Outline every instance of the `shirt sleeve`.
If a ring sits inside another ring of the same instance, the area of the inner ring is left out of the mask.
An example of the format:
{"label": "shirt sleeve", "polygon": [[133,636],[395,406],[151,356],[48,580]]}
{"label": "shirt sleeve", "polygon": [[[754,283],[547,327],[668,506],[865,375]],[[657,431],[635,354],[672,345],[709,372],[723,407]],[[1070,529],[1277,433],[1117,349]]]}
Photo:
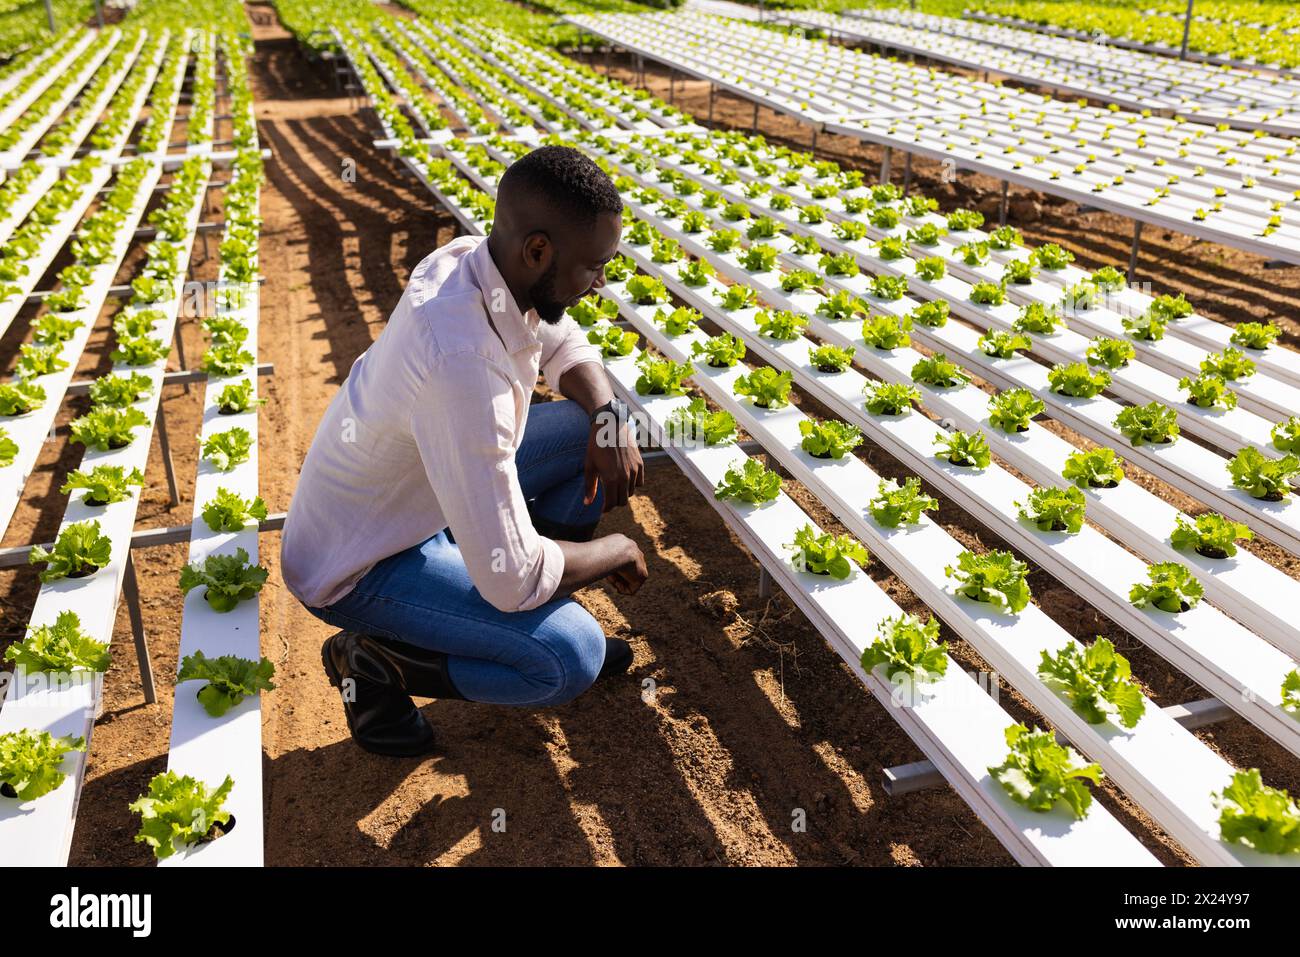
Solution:
{"label": "shirt sleeve", "polygon": [[564,556],[556,542],[539,535],[532,524],[518,479],[513,442],[517,411],[510,376],[491,360],[481,355],[460,353],[436,358],[411,410],[410,428],[429,482],[451,528],[474,585],[487,602],[505,613],[536,608],[553,598],[564,571]]}
{"label": "shirt sleeve", "polygon": [[569,369],[583,362],[602,362],[599,353],[586,339],[586,334],[573,318],[566,314],[559,322],[552,325],[543,321],[538,323],[537,334],[542,346],[539,364],[546,383],[553,391],[561,392],[559,381]]}

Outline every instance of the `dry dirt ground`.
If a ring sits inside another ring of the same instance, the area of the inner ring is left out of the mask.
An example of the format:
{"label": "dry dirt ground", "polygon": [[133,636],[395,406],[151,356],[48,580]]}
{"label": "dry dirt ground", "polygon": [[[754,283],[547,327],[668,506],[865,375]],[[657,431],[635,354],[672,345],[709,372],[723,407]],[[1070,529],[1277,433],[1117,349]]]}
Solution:
{"label": "dry dirt ground", "polygon": [[[635,597],[593,586],[577,596],[612,633],[631,640],[636,655],[631,677],[598,686],[567,707],[534,712],[439,700],[424,707],[441,740],[440,754],[422,759],[381,759],[355,747],[319,663],[319,644],[333,630],[304,611],[279,583],[279,534],[263,534],[260,558],[272,573],[261,597],[262,651],[276,663],[278,689],[262,698],[267,864],[827,864],[982,865],[1011,863],[1005,851],[953,792],[940,788],[892,799],[880,786],[882,769],[922,755],[784,597],[760,598],[755,564],[710,507],[671,464],[652,466],[645,493],[607,519],[603,528],[632,535],[645,549],[651,579]],[[371,149],[373,116],[333,88],[324,65],[309,62],[265,6],[252,6],[256,51],[252,64],[262,142],[274,152],[263,197],[262,269],[266,277],[258,357],[276,371],[262,381],[261,490],[271,512],[285,511],[318,420],[354,361],[378,335],[415,262],[455,234],[455,225],[394,162]],[[137,552],[146,625],[159,682],[159,702],[144,704],[124,606],[119,611],[104,717],[96,728],[73,848],[76,865],[149,864],[127,806],[165,766],[178,635],[176,582],[186,548],[176,545]],[[1156,233],[1141,262],[1168,290],[1181,289],[1219,319],[1278,316],[1296,345],[1294,270],[1271,272],[1247,257]],[[1158,703],[1176,703],[1204,693],[1047,575],[1038,571],[1030,581],[1039,604],[1075,636],[1112,636]],[[156,442],[138,527],[183,524],[190,516],[201,396],[172,387],[165,401],[182,501],[170,508]],[[1059,241],[1095,265],[1126,259],[1128,226],[1119,219],[1025,198],[1018,205],[1029,237]],[[62,511],[58,487],[78,456],[65,437],[74,406],[60,415],[61,435],[48,446],[4,544],[49,541]],[[1263,736],[1235,718],[1198,734],[1237,765],[1261,767],[1270,782],[1300,791],[1298,765]],[[0,573],[3,643],[21,636],[36,593],[36,575],[24,570]],[[1167,864],[1186,863],[1186,857],[1124,797],[1106,786],[1099,798]],[[950,205],[996,203],[995,185],[967,177],[948,187],[918,166],[918,182]],[[936,518],[967,544],[999,548],[1000,539],[949,505]],[[823,153],[850,166],[878,170],[879,153],[846,140],[823,141]],[[906,611],[924,610],[913,594],[876,561],[869,571]],[[774,139],[807,142],[791,121],[763,113],[759,129]],[[751,107],[723,99],[714,110],[718,122],[748,128]],[[677,84],[678,102],[704,116],[706,88]],[[904,474],[896,460],[870,447],[862,455],[886,476]],[[970,649],[948,632],[954,654],[968,671],[988,670]],[[802,488],[786,485],[826,528],[839,526]],[[187,357],[203,352],[199,326],[189,319],[181,329]],[[1034,715],[1004,686],[1001,701],[1022,721]],[[1133,477],[1187,508],[1191,503],[1135,471]],[[1296,574],[1295,562],[1262,545],[1259,553]],[[108,316],[86,354],[104,356]],[[356,183],[341,176],[347,159],[357,161]],[[22,337],[0,343],[9,364]],[[648,84],[666,92],[666,75],[649,74]],[[101,359],[79,370],[89,376],[107,365]]]}

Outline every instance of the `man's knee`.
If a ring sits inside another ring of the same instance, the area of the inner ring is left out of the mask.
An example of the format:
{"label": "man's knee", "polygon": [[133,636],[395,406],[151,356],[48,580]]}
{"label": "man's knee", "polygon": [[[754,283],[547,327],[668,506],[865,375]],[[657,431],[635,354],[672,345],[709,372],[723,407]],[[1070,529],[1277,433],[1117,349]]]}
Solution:
{"label": "man's knee", "polygon": [[586,691],[595,681],[604,660],[605,648],[605,636],[598,622],[577,602],[568,601],[548,617],[539,630],[538,637],[549,650],[550,665],[545,676],[539,676],[550,689],[548,696],[537,704],[544,706],[564,704]]}

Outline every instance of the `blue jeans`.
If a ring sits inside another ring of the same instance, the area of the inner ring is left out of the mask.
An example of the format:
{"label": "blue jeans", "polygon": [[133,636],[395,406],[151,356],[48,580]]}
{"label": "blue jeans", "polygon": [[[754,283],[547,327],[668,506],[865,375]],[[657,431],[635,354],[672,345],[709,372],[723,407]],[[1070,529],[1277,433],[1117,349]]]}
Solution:
{"label": "blue jeans", "polygon": [[[471,701],[534,707],[562,704],[578,696],[593,683],[605,659],[605,635],[596,620],[573,598],[557,599],[531,610],[505,613],[488,603],[474,587],[458,547],[445,530],[419,544],[379,561],[348,594],[326,607],[305,607],[315,616],[344,630],[375,634],[448,654],[448,674],[458,690]],[[532,515],[568,525],[595,525],[603,507],[603,488],[590,505],[584,505],[583,470],[589,433],[588,416],[576,402],[563,400],[533,405],[516,458],[519,482]]]}

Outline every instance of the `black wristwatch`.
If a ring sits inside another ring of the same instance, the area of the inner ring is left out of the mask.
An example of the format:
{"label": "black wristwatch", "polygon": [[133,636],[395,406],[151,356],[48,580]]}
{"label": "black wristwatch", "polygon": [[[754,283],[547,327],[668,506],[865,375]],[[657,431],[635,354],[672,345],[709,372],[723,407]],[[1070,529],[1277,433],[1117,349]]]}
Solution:
{"label": "black wristwatch", "polygon": [[596,424],[598,418],[604,413],[611,413],[619,423],[625,423],[630,421],[630,411],[624,402],[615,397],[592,411],[589,418],[590,424]]}

